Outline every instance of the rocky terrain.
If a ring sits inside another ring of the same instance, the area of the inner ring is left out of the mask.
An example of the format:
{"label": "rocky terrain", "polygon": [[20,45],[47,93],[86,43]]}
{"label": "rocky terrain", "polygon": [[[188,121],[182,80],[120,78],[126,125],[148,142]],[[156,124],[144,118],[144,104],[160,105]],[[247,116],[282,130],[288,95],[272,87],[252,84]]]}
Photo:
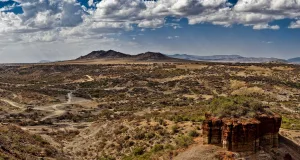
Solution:
{"label": "rocky terrain", "polygon": [[[37,159],[41,157],[45,159],[99,159],[103,160],[126,159],[231,159],[260,157],[255,159],[279,159],[283,157],[299,158],[297,147],[300,143],[300,95],[300,69],[298,65],[282,64],[242,64],[174,61],[164,60],[164,55],[147,53],[140,57],[144,60],[131,62],[122,60],[113,56],[116,61],[87,59],[41,64],[23,64],[5,65],[0,67],[0,116],[1,128],[6,131],[1,133],[1,158],[22,159],[27,156]],[[214,117],[218,117],[219,131],[209,141],[205,125],[207,111]],[[255,119],[256,113],[275,113],[281,116],[281,125],[278,132],[279,123],[267,122],[260,118]],[[233,137],[239,137],[226,149],[219,143],[222,136],[227,135]],[[244,154],[244,147],[240,151],[240,146],[253,144],[258,138],[260,142],[253,153]],[[278,145],[274,143],[270,150],[265,149],[263,142],[276,138],[277,133],[286,139],[279,138]],[[232,124],[237,126],[234,132],[227,129],[219,130]],[[266,125],[256,125],[259,129],[258,133],[253,130],[256,121]],[[26,146],[30,148],[23,149],[17,146]],[[274,131],[265,130],[273,126]],[[214,142],[218,145],[202,143]],[[153,62],[154,58],[158,58],[157,62]]]}
{"label": "rocky terrain", "polygon": [[23,131],[21,128],[14,125],[0,125],[0,145],[1,143],[0,152],[0,157],[3,159],[38,159],[38,157],[44,157],[48,159],[66,159],[61,152],[54,147],[50,145],[51,144],[38,135],[32,135],[27,132]]}

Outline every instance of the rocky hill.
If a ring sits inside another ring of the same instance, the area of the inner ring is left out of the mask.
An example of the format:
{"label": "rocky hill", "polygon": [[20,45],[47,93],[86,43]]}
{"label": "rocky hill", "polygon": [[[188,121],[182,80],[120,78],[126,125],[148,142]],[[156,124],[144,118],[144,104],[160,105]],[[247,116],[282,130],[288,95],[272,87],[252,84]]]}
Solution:
{"label": "rocky hill", "polygon": [[131,56],[134,58],[138,60],[160,60],[171,59],[171,58],[161,53],[155,52],[145,52],[147,53],[142,53],[137,55]]}
{"label": "rocky hill", "polygon": [[107,51],[101,50],[99,51],[94,51],[84,56],[82,56],[76,59],[77,60],[82,60],[101,59],[124,59],[136,61],[176,61],[183,61],[185,60],[169,57],[161,53],[157,52],[148,52],[142,53],[135,55],[131,55],[119,52],[112,50]]}
{"label": "rocky hill", "polygon": [[131,55],[126,54],[112,50],[104,51],[105,50],[102,50],[98,51],[94,51],[84,56],[82,56],[76,59],[78,60],[95,59],[101,59],[105,58],[109,59],[122,58],[126,58],[131,57]]}

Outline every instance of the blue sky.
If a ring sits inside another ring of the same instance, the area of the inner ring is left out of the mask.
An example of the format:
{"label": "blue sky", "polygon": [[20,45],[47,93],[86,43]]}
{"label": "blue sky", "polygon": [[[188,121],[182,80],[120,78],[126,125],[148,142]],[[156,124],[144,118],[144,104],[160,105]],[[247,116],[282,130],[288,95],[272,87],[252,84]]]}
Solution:
{"label": "blue sky", "polygon": [[101,1],[83,0],[41,0],[37,1],[29,0],[18,0],[14,1],[0,0],[0,57],[0,63],[7,62],[35,62],[43,59],[54,60],[72,59],[88,53],[93,50],[112,49],[131,54],[149,51],[154,51],[170,54],[214,55],[235,54],[251,57],[267,57],[290,58],[300,56],[300,0],[291,1],[287,0],[180,0],[161,0],[154,2],[145,2],[138,0],[105,0]]}
{"label": "blue sky", "polygon": [[[153,30],[148,29],[144,32],[137,30],[131,31],[126,33],[124,39],[129,41],[135,34],[135,41],[138,41],[143,46],[151,45],[155,51],[165,50],[172,51],[168,54],[177,53],[182,53],[200,55],[236,54],[247,56],[263,57],[264,56],[269,57],[290,58],[300,55],[300,29],[288,29],[287,20],[279,21],[276,24],[282,27],[278,30],[254,30],[250,27],[246,27],[241,25],[234,25],[231,27],[226,27],[209,24],[204,24],[188,25],[186,19],[182,19],[178,24],[182,27],[174,30],[172,27],[165,27]],[[144,34],[141,36],[138,34]]]}

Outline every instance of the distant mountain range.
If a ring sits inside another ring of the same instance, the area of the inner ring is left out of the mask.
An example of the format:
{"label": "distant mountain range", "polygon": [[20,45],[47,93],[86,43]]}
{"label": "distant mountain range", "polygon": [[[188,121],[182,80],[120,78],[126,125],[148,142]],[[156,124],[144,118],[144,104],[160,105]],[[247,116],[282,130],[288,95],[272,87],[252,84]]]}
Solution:
{"label": "distant mountain range", "polygon": [[202,56],[183,54],[166,55],[161,53],[155,52],[148,52],[135,55],[132,55],[119,52],[113,50],[103,51],[105,50],[100,50],[98,51],[94,51],[84,56],[82,56],[76,59],[77,60],[81,60],[102,59],[127,59],[139,61],[181,61],[185,60],[192,61],[199,61],[220,62],[242,63],[299,63],[300,65],[300,57],[289,59],[288,60],[275,58],[257,57],[245,57],[238,55],[220,55],[206,56]]}
{"label": "distant mountain range", "polygon": [[46,60],[42,60],[37,63],[51,63],[53,61]]}
{"label": "distant mountain range", "polygon": [[261,58],[253,57],[245,57],[238,55],[221,55],[205,56],[201,56],[182,54],[175,54],[173,55],[169,55],[170,57],[184,59],[192,60],[197,61],[203,61],[220,62],[224,62],[243,63],[266,63],[270,62],[279,63],[287,63],[287,61],[283,59],[274,58],[270,58],[260,57]]}
{"label": "distant mountain range", "polygon": [[174,58],[176,58],[189,60],[198,61],[203,61],[220,62],[224,62],[243,63],[284,63],[300,63],[300,57],[289,59],[285,60],[285,59],[272,58],[260,57],[245,57],[238,55],[220,55],[206,56],[202,56],[183,54],[176,54],[172,55],[167,55]]}
{"label": "distant mountain range", "polygon": [[295,57],[297,58],[288,59],[288,62],[291,63],[299,63],[300,65],[300,57]]}

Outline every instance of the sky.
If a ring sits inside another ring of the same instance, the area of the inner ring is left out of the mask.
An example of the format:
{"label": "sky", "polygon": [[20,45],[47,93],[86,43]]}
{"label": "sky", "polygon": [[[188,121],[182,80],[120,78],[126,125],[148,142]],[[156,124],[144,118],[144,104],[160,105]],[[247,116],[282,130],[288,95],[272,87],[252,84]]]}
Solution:
{"label": "sky", "polygon": [[0,0],[0,63],[12,63],[35,62],[42,60],[61,60],[74,59],[95,50],[107,50],[111,49],[130,54],[135,54],[150,51],[160,52],[166,54],[218,55],[239,55],[249,57],[273,57],[286,59],[300,56],[300,0]]}

